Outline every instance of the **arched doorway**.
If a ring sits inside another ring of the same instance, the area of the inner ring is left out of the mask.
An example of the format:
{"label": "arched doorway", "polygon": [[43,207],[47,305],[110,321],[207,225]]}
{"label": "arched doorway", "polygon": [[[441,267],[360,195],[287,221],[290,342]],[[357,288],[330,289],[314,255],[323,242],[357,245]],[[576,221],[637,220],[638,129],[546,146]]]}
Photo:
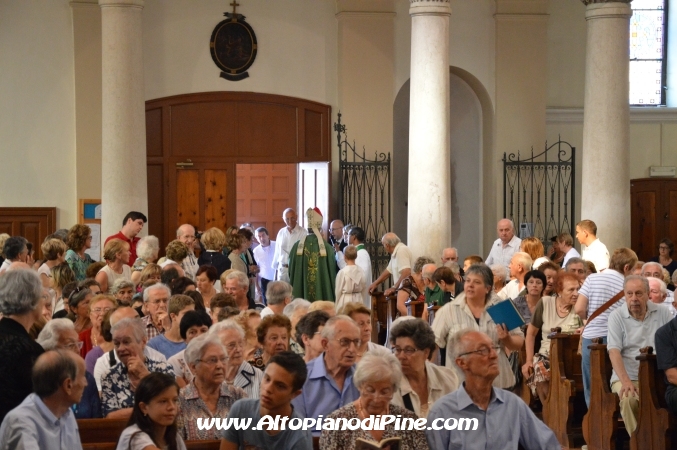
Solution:
{"label": "arched doorway", "polygon": [[[492,173],[485,170],[493,144],[493,110],[487,91],[475,77],[462,69],[450,67],[450,148],[451,164],[450,169],[452,198],[452,216],[450,220],[452,232],[452,246],[457,247],[460,255],[484,254],[483,235],[484,209],[493,208],[492,199],[487,199],[483,196],[492,180],[485,180],[482,173]],[[408,80],[397,94],[394,105],[394,126],[393,179],[398,180],[393,186],[393,231],[404,239],[407,235],[407,211],[409,156],[409,117],[410,89]],[[440,255],[427,255],[436,258]]]}
{"label": "arched doorway", "polygon": [[[175,96],[146,101],[147,164],[149,205],[149,233],[158,236],[163,245],[174,238],[177,226],[187,222],[202,230],[215,226],[224,229],[226,225],[235,225],[237,218],[237,204],[236,171],[237,165],[269,164],[298,165],[297,177],[303,181],[304,190],[300,206],[314,201],[326,203],[319,208],[330,211],[329,180],[317,171],[329,173],[331,157],[331,106],[301,99],[276,95],[245,92],[209,92]],[[269,170],[269,176],[280,178],[291,176],[288,172],[276,174]],[[308,186],[305,180],[325,180],[316,186]],[[282,207],[273,201],[268,202],[268,208]],[[287,186],[300,185],[293,179]],[[277,186],[285,185],[284,180],[278,180]],[[274,235],[276,228],[268,230]],[[282,208],[278,213],[281,219]]]}

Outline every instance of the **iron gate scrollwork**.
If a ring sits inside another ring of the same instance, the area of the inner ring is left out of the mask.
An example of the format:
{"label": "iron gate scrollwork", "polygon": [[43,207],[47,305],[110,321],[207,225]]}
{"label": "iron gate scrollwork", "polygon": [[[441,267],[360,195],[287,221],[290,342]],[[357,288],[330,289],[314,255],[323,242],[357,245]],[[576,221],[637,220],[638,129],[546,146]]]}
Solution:
{"label": "iron gate scrollwork", "polygon": [[339,150],[339,215],[345,223],[362,228],[365,232],[366,238],[364,244],[371,257],[373,277],[375,280],[389,264],[390,256],[380,244],[382,235],[390,231],[390,200],[391,196],[390,177],[391,158],[390,154],[374,152],[374,160],[367,159],[366,150],[362,149],[361,155],[357,152],[354,140],[352,144],[348,142],[345,124],[341,124],[341,113],[338,112],[338,121],[334,125],[334,130],[337,134],[337,142]]}
{"label": "iron gate scrollwork", "polygon": [[547,141],[543,153],[535,155],[532,148],[531,157],[520,159],[520,153],[504,154],[504,217],[513,220],[517,229],[516,233],[519,237],[534,236],[542,240],[546,248],[552,244],[549,238],[567,230],[575,237],[575,148],[561,139],[548,147]]}

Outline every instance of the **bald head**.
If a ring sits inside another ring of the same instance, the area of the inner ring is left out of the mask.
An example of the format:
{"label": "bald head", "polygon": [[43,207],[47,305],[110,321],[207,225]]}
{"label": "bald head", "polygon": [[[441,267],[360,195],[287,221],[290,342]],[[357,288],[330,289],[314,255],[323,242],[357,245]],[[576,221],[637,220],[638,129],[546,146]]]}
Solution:
{"label": "bald head", "polygon": [[458,253],[456,248],[450,247],[452,248],[445,248],[442,253],[442,264],[446,263],[450,261],[454,262],[458,262]]}
{"label": "bald head", "polygon": [[111,326],[115,325],[118,322],[123,319],[134,318],[140,317],[136,310],[131,307],[120,307],[113,312],[110,317],[110,322]]}
{"label": "bald head", "polygon": [[499,220],[497,226],[497,233],[500,240],[505,244],[509,243],[514,236],[514,225],[512,221],[508,219],[504,218]]}
{"label": "bald head", "polygon": [[332,221],[330,224],[330,231],[332,235],[336,240],[340,240],[343,236],[343,229],[344,225],[342,221],[337,219],[337,220]]}
{"label": "bald head", "polygon": [[432,281],[432,278],[434,273],[437,268],[438,267],[434,264],[426,264],[422,267],[422,271],[421,273],[423,278],[426,280]]}
{"label": "bald head", "polygon": [[399,238],[395,233],[389,232],[384,235],[381,240],[382,244],[388,253],[393,253],[396,246],[401,242]]}

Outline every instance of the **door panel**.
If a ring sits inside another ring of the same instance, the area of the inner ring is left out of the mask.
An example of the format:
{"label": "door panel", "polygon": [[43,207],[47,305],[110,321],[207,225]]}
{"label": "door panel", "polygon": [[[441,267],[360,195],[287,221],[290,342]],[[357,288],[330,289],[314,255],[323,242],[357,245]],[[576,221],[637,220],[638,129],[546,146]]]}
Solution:
{"label": "door panel", "polygon": [[296,164],[237,164],[237,223],[251,222],[254,228],[265,226],[273,240],[278,232],[285,225],[282,219],[282,214],[285,209],[290,207],[295,208],[297,204],[297,169]]}
{"label": "door panel", "polygon": [[204,224],[205,229],[223,226],[227,223],[227,200],[229,192],[228,187],[228,181],[227,170],[211,170],[205,170],[204,198],[205,210]]}
{"label": "door panel", "polygon": [[6,233],[12,236],[22,236],[33,244],[34,254],[34,259],[42,259],[40,246],[46,236],[56,231],[56,208],[34,208],[6,207],[0,209],[0,233]]}
{"label": "door panel", "polygon": [[172,164],[170,171],[169,198],[169,211],[177,211],[175,219],[169,219],[166,229],[167,236],[175,237],[175,229],[182,224],[188,223],[194,226],[197,230],[202,231],[215,226],[225,232],[228,226],[235,224],[235,217],[234,179],[232,175],[234,171],[234,164],[217,162],[194,162],[192,167],[186,168],[177,167],[176,163]]}
{"label": "door panel", "polygon": [[201,223],[199,211],[201,210],[199,202],[200,194],[200,185],[199,181],[200,175],[200,171],[196,169],[179,169],[176,174],[176,184],[177,192],[176,209],[177,213],[176,218],[176,222],[172,228],[178,228],[181,224],[188,223],[198,227]]}
{"label": "door panel", "polygon": [[[677,182],[674,181],[666,187],[667,209],[666,214],[663,215],[662,220],[665,226],[665,235],[671,239],[673,243],[677,243]],[[677,257],[677,255],[673,254],[673,259]]]}

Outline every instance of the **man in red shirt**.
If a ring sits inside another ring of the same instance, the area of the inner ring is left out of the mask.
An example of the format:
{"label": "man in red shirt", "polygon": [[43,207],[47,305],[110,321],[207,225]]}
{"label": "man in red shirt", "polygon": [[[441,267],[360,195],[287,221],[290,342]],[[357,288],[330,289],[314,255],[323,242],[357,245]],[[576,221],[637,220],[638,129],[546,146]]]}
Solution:
{"label": "man in red shirt", "polygon": [[114,235],[107,237],[104,243],[104,246],[110,239],[120,239],[126,242],[130,245],[130,249],[131,255],[129,261],[129,266],[133,265],[137,257],[136,250],[137,244],[140,238],[136,236],[140,233],[147,221],[146,217],[143,213],[135,211],[131,211],[124,217],[121,231]]}

